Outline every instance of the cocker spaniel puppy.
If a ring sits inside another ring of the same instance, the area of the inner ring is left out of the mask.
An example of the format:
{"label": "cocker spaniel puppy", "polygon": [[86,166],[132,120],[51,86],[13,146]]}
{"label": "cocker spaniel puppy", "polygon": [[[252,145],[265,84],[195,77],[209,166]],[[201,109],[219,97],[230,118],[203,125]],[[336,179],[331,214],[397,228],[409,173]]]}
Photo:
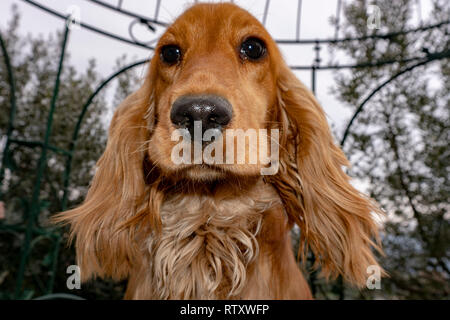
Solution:
{"label": "cocker spaniel puppy", "polygon": [[[76,238],[77,258],[83,281],[96,276],[128,280],[126,299],[310,299],[311,293],[293,254],[290,232],[295,223],[301,232],[299,256],[304,259],[305,249],[311,249],[325,277],[342,275],[345,280],[358,286],[365,286],[368,266],[377,264],[371,249],[378,248],[378,228],[371,215],[380,210],[349,183],[349,178],[341,168],[349,163],[340,148],[334,143],[324,112],[309,90],[296,78],[284,61],[274,41],[258,20],[234,4],[195,4],[178,18],[161,37],[142,87],[126,99],[115,112],[109,131],[109,139],[84,204],[57,216],[56,221],[70,224],[72,238]],[[227,161],[210,161],[219,159],[221,154]],[[250,142],[256,135],[258,144]],[[237,133],[244,133],[243,141]],[[240,139],[241,145],[232,144]]]}

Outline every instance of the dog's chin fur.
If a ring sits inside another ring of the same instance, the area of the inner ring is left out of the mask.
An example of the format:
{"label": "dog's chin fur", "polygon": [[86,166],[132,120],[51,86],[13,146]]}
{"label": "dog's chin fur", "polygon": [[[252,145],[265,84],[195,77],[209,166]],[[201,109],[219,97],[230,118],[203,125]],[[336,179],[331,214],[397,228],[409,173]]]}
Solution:
{"label": "dog's chin fur", "polygon": [[153,165],[149,165],[152,174],[160,175],[163,176],[165,181],[174,184],[183,184],[193,185],[201,189],[202,184],[208,184],[234,182],[235,184],[244,183],[243,181],[251,181],[255,182],[261,178],[259,166],[253,165],[254,168],[249,169],[250,165],[243,170],[234,165],[220,165],[220,166],[204,164],[197,164],[193,165],[187,165],[176,170],[166,167],[157,167]]}
{"label": "dog's chin fur", "polygon": [[280,207],[281,201],[274,189],[269,186],[263,188],[257,183],[248,190],[252,196],[244,195],[238,196],[232,195],[224,191],[227,187],[216,187],[204,192],[188,194],[170,194],[161,207],[162,231],[148,238],[147,248],[151,257],[150,261],[151,271],[151,284],[144,284],[154,289],[152,296],[161,299],[202,299],[239,298],[243,291],[248,277],[248,269],[258,257],[259,247],[257,238],[261,229],[264,213],[276,206]]}
{"label": "dog's chin fur", "polygon": [[204,182],[213,182],[217,181],[226,180],[228,175],[226,171],[222,169],[215,167],[207,165],[192,165],[187,168],[182,172],[181,176],[186,179],[201,183]]}

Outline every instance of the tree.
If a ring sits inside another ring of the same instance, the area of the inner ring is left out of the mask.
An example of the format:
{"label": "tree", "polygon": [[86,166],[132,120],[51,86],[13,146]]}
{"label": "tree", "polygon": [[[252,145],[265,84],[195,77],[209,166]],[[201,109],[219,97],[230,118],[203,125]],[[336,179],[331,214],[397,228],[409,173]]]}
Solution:
{"label": "tree", "polygon": [[[11,19],[6,30],[0,30],[5,42],[13,68],[16,86],[17,111],[12,138],[30,141],[43,141],[61,51],[62,33],[44,38],[19,35],[20,15],[14,6]],[[53,146],[67,150],[83,106],[99,83],[100,77],[95,66],[95,60],[90,60],[86,71],[81,72],[70,63],[70,56],[67,52],[65,57],[50,142]],[[106,131],[107,125],[103,119],[109,108],[105,95],[101,92],[89,107],[81,126],[72,165],[71,183],[69,188],[68,207],[72,207],[83,200],[95,168],[95,164],[105,147],[107,136]],[[40,155],[40,149],[13,145],[9,155],[10,165],[7,169],[1,192],[5,207],[5,218],[3,222],[10,224],[18,223],[26,219],[35,182],[37,165]],[[66,157],[51,151],[48,155],[48,165],[40,192],[40,207],[39,224],[46,227],[50,215],[61,210],[66,162]],[[23,233],[0,232],[0,295],[13,292],[23,238]],[[51,244],[44,239],[38,242],[32,253],[25,280],[26,288],[32,290],[35,296],[41,294],[48,278],[50,259],[49,252]],[[7,72],[2,55],[0,57],[0,136],[4,140],[9,121],[10,105],[10,90]],[[99,281],[87,286],[79,295],[100,297],[122,297],[123,286]],[[56,291],[66,291],[66,267],[75,263],[74,250],[62,250],[59,260],[56,285]],[[133,85],[137,78],[134,74],[129,72],[121,76],[117,92],[125,94]]]}
{"label": "tree", "polygon": [[[353,175],[366,182],[369,194],[378,201],[387,213],[383,242],[386,256],[380,258],[390,277],[382,280],[382,291],[374,294],[387,298],[441,299],[450,297],[450,207],[449,203],[450,187],[449,181],[450,169],[448,142],[450,138],[449,77],[450,73],[449,58],[414,69],[393,81],[372,98],[355,122],[344,149],[352,164]],[[416,32],[375,40],[371,38],[358,42],[345,42],[334,45],[334,52],[344,52],[356,63],[384,61],[394,59],[398,61],[443,51],[450,50],[449,24],[422,32]],[[355,109],[376,86],[417,61],[410,61],[384,65],[379,67],[354,69],[349,73],[338,73],[336,77],[337,85],[334,91],[339,100]],[[385,33],[411,29],[415,1],[409,0],[393,1],[384,0],[375,2],[381,11],[381,29],[372,31],[376,33]],[[373,32],[367,28],[367,16],[368,1],[359,0],[346,4],[344,11],[345,21],[341,27],[346,36],[366,36]],[[450,15],[450,3],[445,0],[435,0],[433,4],[433,11],[429,20],[424,25],[432,24],[447,20]],[[363,292],[364,297],[375,296],[367,292]]]}

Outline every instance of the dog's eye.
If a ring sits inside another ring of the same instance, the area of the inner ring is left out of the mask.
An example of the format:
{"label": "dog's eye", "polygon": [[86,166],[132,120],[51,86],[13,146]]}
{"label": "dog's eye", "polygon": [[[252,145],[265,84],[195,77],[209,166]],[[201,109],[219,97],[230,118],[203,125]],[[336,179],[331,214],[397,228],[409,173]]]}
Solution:
{"label": "dog's eye", "polygon": [[178,63],[181,59],[182,54],[181,50],[178,46],[174,45],[168,45],[163,47],[162,46],[160,57],[161,55],[161,58],[165,63],[172,64]]}
{"label": "dog's eye", "polygon": [[246,40],[241,44],[240,52],[241,58],[244,59],[257,60],[264,56],[266,49],[265,45],[262,40],[255,38],[250,38]]}

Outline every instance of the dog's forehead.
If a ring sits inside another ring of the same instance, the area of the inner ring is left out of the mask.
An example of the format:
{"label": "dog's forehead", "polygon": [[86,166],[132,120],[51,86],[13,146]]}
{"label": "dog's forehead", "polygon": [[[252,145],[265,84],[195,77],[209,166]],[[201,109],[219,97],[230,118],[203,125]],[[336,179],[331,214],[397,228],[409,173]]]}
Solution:
{"label": "dog's forehead", "polygon": [[174,23],[169,27],[165,35],[161,39],[174,37],[179,40],[192,41],[197,39],[203,41],[210,38],[215,39],[230,36],[239,36],[245,33],[251,33],[263,37],[268,34],[266,30],[258,20],[247,11],[231,3],[205,3],[192,6],[176,19]]}

